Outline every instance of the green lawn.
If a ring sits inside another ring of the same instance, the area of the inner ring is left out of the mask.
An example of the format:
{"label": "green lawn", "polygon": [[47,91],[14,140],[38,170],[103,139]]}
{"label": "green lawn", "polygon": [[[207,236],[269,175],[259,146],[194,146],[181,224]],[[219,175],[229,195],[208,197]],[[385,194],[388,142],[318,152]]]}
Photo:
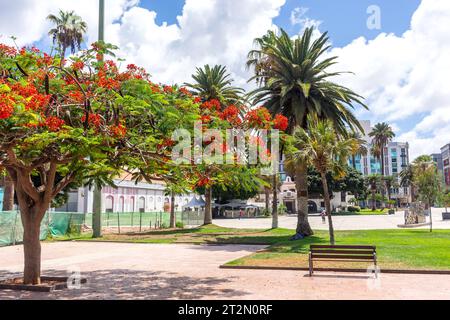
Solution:
{"label": "green lawn", "polygon": [[[307,267],[309,244],[328,244],[328,231],[315,231],[315,235],[302,240],[290,241],[290,237],[294,234],[294,230],[282,229],[267,230],[255,229],[232,229],[211,225],[192,229],[160,230],[143,233],[111,234],[105,235],[99,239],[92,239],[90,234],[84,234],[80,236],[64,237],[51,240],[116,241],[138,243],[165,243],[169,244],[182,243],[205,244],[266,244],[271,246],[259,252],[230,262],[227,265],[242,266],[260,266]],[[401,229],[393,230],[336,231],[335,235],[337,244],[376,245],[380,268],[405,269],[445,269],[450,270],[450,230],[436,230],[431,233],[426,229],[416,230]],[[359,267],[364,268],[368,266],[361,264],[323,262],[317,266],[336,267]]]}
{"label": "green lawn", "polygon": [[362,209],[358,212],[347,212],[349,211],[335,213],[331,214],[337,216],[348,215],[387,215],[388,213],[388,209],[378,209],[374,211],[371,210],[373,209],[368,208],[370,209]]}

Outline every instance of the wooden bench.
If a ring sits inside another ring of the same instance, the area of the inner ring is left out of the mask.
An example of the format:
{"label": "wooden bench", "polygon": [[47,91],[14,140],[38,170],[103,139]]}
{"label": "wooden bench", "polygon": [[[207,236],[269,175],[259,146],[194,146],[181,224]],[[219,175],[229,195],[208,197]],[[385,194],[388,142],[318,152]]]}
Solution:
{"label": "wooden bench", "polygon": [[343,261],[350,262],[373,261],[375,268],[375,276],[377,276],[377,269],[376,271],[377,263],[376,246],[356,245],[311,245],[309,255],[309,273],[312,277],[314,270],[313,261]]}

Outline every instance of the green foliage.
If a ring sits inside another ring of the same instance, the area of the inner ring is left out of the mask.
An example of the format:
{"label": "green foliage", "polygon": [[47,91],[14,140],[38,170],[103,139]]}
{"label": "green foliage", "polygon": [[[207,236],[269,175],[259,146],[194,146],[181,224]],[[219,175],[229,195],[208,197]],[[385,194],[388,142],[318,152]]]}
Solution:
{"label": "green foliage", "polygon": [[357,206],[348,206],[347,209],[349,212],[359,212],[361,211],[361,207]]}

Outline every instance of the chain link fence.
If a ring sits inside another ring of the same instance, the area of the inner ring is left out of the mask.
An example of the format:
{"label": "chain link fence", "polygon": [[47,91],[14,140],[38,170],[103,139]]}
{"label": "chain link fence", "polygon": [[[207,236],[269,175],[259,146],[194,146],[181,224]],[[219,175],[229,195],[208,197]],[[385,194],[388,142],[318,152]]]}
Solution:
{"label": "chain link fence", "polygon": [[[47,212],[42,220],[40,230],[40,239],[43,240],[49,235],[56,237],[71,234],[75,234],[80,233],[84,220],[84,214],[80,213],[58,212]],[[14,245],[23,242],[23,229],[20,212],[16,211],[0,212],[0,246]]]}
{"label": "chain link fence", "polygon": [[[101,215],[102,232],[108,233],[142,232],[151,230],[164,229],[169,228],[170,224],[170,213],[166,212],[132,212],[128,213],[106,212]],[[41,226],[40,239],[44,240],[50,235],[53,237],[59,237],[71,234],[78,234],[92,229],[92,213],[60,212],[47,212],[42,221]],[[18,244],[23,241],[23,229],[20,212],[16,211],[0,212],[0,246],[5,246]],[[204,211],[186,211],[184,212],[176,212],[176,223],[178,228],[187,227],[195,227],[203,224],[204,218]]]}

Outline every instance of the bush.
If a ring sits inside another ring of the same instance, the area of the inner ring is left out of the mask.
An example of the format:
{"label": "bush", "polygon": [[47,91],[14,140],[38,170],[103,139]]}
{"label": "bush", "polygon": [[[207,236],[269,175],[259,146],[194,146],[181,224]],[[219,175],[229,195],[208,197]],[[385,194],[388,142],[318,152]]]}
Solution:
{"label": "bush", "polygon": [[176,228],[178,228],[183,229],[184,227],[184,223],[180,222],[176,222]]}
{"label": "bush", "polygon": [[350,212],[360,212],[361,210],[362,209],[358,206],[350,206],[346,209]]}
{"label": "bush", "polygon": [[266,217],[272,216],[271,215],[271,211],[266,209],[263,209],[262,211],[262,215]]}

